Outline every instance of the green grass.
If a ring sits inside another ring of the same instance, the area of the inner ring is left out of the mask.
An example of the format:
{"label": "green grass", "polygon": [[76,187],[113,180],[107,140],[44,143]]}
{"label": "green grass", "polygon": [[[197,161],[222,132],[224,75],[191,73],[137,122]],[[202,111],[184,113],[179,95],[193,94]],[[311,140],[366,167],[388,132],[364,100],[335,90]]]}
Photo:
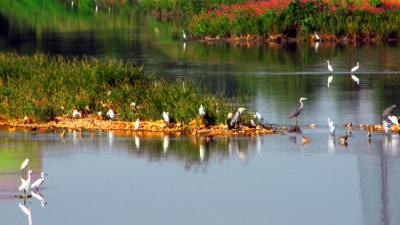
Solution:
{"label": "green grass", "polygon": [[[57,116],[69,114],[75,109],[90,113],[105,112],[112,108],[117,115],[117,120],[126,121],[134,121],[138,117],[149,120],[159,120],[163,111],[169,111],[172,122],[177,121],[187,124],[198,117],[198,109],[201,104],[206,108],[209,118],[207,122],[211,125],[225,123],[228,112],[234,112],[239,105],[240,101],[228,99],[223,96],[210,94],[203,88],[192,80],[176,80],[168,82],[163,79],[156,79],[154,75],[144,72],[142,66],[129,62],[124,62],[120,60],[101,60],[94,58],[67,58],[60,56],[50,56],[42,54],[37,54],[30,56],[19,55],[15,53],[0,53],[0,113],[8,116],[9,119],[21,119],[25,116],[33,116],[35,120],[44,122],[52,120]],[[215,103],[219,103],[219,113],[215,111]],[[131,102],[135,102],[137,106],[132,109],[130,105]]]}

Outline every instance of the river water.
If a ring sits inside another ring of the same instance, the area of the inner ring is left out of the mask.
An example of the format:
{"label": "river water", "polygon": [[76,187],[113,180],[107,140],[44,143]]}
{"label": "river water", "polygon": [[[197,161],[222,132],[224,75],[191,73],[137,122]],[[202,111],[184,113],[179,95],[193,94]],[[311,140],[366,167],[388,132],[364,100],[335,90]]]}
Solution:
{"label": "river water", "polygon": [[[345,146],[336,139],[348,130],[342,125],[351,120],[354,124],[379,124],[381,111],[392,104],[400,105],[400,64],[398,43],[357,44],[351,43],[305,43],[289,44],[241,43],[190,41],[184,42],[180,37],[182,27],[178,24],[137,16],[120,19],[101,12],[86,20],[93,27],[71,22],[74,26],[50,26],[25,21],[14,24],[9,14],[3,12],[1,24],[6,24],[0,34],[1,52],[17,51],[22,54],[43,53],[130,60],[144,66],[145,70],[165,79],[195,79],[211,92],[235,98],[242,94],[248,96],[244,103],[250,112],[259,111],[269,124],[294,125],[294,120],[288,120],[289,113],[299,105],[299,97],[308,97],[298,122],[303,132],[312,141],[302,145],[301,136],[284,133],[274,135],[243,137],[215,137],[211,143],[200,137],[164,134],[88,131],[69,131],[63,141],[57,133],[28,131],[3,128],[0,133],[0,224],[210,224],[399,224],[400,196],[397,191],[400,187],[399,135],[394,133],[373,132],[371,142],[367,141],[365,130],[356,128]],[[20,184],[20,165],[25,158],[31,158],[29,169],[33,169],[33,180],[37,179],[42,170],[49,174],[39,191],[44,200],[37,194],[25,201],[14,197]],[[337,123],[336,136],[332,137],[328,132],[327,117]],[[349,70],[360,61],[360,68],[355,75],[359,78],[359,85],[352,79]],[[326,65],[328,59],[333,67],[333,81],[327,86],[329,74]],[[103,23],[108,16],[113,23]]]}

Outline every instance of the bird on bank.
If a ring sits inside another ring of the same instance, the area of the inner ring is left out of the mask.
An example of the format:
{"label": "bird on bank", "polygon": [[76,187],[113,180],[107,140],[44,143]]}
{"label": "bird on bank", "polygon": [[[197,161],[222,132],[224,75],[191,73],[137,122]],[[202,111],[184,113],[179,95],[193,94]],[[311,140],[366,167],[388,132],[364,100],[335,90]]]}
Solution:
{"label": "bird on bank", "polygon": [[21,183],[22,182],[18,190],[21,191],[23,190],[25,195],[26,195],[26,191],[29,189],[31,181],[31,178],[32,170],[29,170],[28,173],[28,178],[25,180],[21,179]]}
{"label": "bird on bank", "polygon": [[388,116],[388,118],[391,122],[392,123],[396,125],[399,125],[398,120],[399,119],[395,116],[391,115],[392,116]]}
{"label": "bird on bank", "polygon": [[106,114],[109,119],[111,120],[115,120],[115,115],[112,109],[109,109],[109,110]]}
{"label": "bird on bank", "polygon": [[300,107],[292,111],[293,112],[289,115],[289,119],[293,117],[296,117],[296,128],[298,125],[298,117],[302,110],[303,106],[303,102],[301,101],[306,100],[308,99],[303,97],[302,97],[299,99],[300,105]]}
{"label": "bird on bank", "polygon": [[41,178],[40,178],[34,182],[31,186],[31,188],[36,188],[37,192],[39,188],[44,181],[45,179],[45,177],[43,176],[47,175],[49,175],[43,172],[41,174]]}
{"label": "bird on bank", "polygon": [[333,121],[332,122],[329,118],[327,119],[328,123],[329,130],[331,135],[334,135],[336,130],[336,127]]}
{"label": "bird on bank", "polygon": [[165,110],[162,115],[164,120],[168,125],[170,122],[169,112],[165,112]]}
{"label": "bird on bank", "polygon": [[357,62],[357,65],[350,70],[351,73],[355,73],[359,68],[359,62]]}
{"label": "bird on bank", "polygon": [[315,41],[320,41],[321,40],[319,36],[317,35],[316,31],[314,31]]}
{"label": "bird on bank", "polygon": [[238,108],[238,109],[234,115],[233,116],[229,123],[229,129],[235,128],[239,123],[241,114],[247,109],[242,107],[240,108]]}
{"label": "bird on bank", "polygon": [[256,119],[257,122],[262,123],[263,123],[264,119],[262,115],[257,111],[254,113],[254,117],[252,118]]}
{"label": "bird on bank", "polygon": [[331,74],[332,74],[333,70],[332,66],[330,64],[329,60],[327,60],[327,67]]}
{"label": "bird on bank", "polygon": [[199,112],[200,116],[203,118],[205,117],[206,113],[204,108],[203,105],[200,105]]}

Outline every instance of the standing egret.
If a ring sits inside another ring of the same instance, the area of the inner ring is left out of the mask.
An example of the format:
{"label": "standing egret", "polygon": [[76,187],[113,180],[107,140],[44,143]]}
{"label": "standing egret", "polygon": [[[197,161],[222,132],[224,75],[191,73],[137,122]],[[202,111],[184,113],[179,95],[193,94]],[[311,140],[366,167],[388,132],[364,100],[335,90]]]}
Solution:
{"label": "standing egret", "polygon": [[357,71],[359,68],[359,63],[358,61],[356,66],[352,68],[350,72],[352,73]]}
{"label": "standing egret", "polygon": [[314,31],[315,41],[319,41],[318,42],[321,40],[319,36],[317,35],[316,31]]}
{"label": "standing egret", "polygon": [[328,77],[327,86],[328,87],[330,87],[330,84],[333,80],[333,76],[332,75]]}
{"label": "standing egret", "polygon": [[26,171],[26,168],[30,161],[29,159],[25,159],[21,166],[21,169],[23,176],[22,176],[23,178]]}
{"label": "standing egret", "polygon": [[301,97],[299,101],[300,103],[300,107],[295,109],[296,110],[293,110],[289,117],[289,119],[293,117],[296,117],[296,128],[298,125],[298,117],[300,113],[302,110],[303,106],[303,102],[301,101],[306,100],[307,100],[307,98]]}
{"label": "standing egret", "polygon": [[329,118],[327,119],[328,123],[329,130],[331,135],[334,135],[335,133],[336,127],[333,121],[332,122]]}
{"label": "standing egret", "polygon": [[395,105],[394,103],[393,105],[385,109],[382,113],[382,117],[389,116],[397,107],[396,103]]}
{"label": "standing egret", "polygon": [[138,130],[140,126],[140,119],[139,117],[136,121],[135,126],[135,130]]}
{"label": "standing egret", "polygon": [[257,121],[257,122],[262,123],[263,123],[264,119],[262,115],[257,111],[256,111],[254,115],[254,119],[258,120]]}
{"label": "standing egret", "polygon": [[169,112],[165,112],[165,110],[162,115],[163,117],[163,118],[168,125],[170,122]]}
{"label": "standing egret", "polygon": [[111,120],[114,120],[115,119],[115,115],[112,109],[108,109],[110,110],[106,113],[107,117]]}
{"label": "standing egret", "polygon": [[329,60],[327,60],[327,67],[331,74],[332,74],[333,70],[332,66],[330,64]]}
{"label": "standing egret", "polygon": [[183,39],[186,40],[187,40],[188,37],[187,36],[184,30],[182,30],[183,34]]}
{"label": "standing egret", "polygon": [[204,107],[201,105],[199,109],[199,113],[202,118],[204,118],[206,114]]}
{"label": "standing egret", "polygon": [[44,176],[47,175],[49,175],[43,172],[41,174],[41,178],[37,179],[31,186],[31,188],[35,188],[36,187],[37,192],[39,188],[42,183],[44,182],[45,178]]}
{"label": "standing egret", "polygon": [[29,170],[28,173],[28,178],[25,180],[21,179],[22,184],[20,186],[18,190],[21,191],[23,190],[25,195],[26,195],[26,192],[29,188],[31,182],[31,178],[32,170]]}

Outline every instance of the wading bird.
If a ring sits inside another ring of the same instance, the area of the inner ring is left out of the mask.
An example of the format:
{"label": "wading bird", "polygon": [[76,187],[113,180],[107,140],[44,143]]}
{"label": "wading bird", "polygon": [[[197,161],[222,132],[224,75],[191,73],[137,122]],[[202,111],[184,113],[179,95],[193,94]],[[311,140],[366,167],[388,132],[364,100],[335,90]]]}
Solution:
{"label": "wading bird", "polygon": [[165,112],[165,110],[162,115],[163,117],[163,118],[168,125],[170,122],[169,112]]}
{"label": "wading bird", "polygon": [[385,132],[388,133],[392,130],[390,130],[391,124],[385,120],[382,121],[382,126]]}
{"label": "wading bird", "polygon": [[41,178],[37,179],[31,186],[31,188],[36,188],[37,192],[39,188],[42,183],[44,182],[45,178],[44,176],[47,175],[49,175],[43,172],[41,174]]}
{"label": "wading bird", "polygon": [[106,113],[107,117],[111,120],[114,120],[115,119],[115,115],[112,109],[108,109],[110,110]]}
{"label": "wading bird", "polygon": [[23,190],[25,195],[26,195],[26,192],[29,188],[31,182],[31,178],[32,170],[29,170],[28,173],[28,178],[25,180],[21,179],[22,184],[20,186],[18,190],[21,191]]}
{"label": "wading bird", "polygon": [[293,117],[296,117],[296,128],[298,125],[298,117],[300,113],[302,110],[303,106],[303,102],[301,101],[306,100],[307,100],[307,98],[302,97],[299,99],[300,105],[300,107],[292,111],[292,112],[289,117],[289,119]]}
{"label": "wading bird", "polygon": [[230,122],[229,123],[229,129],[235,128],[237,125],[239,123],[241,114],[247,109],[245,108],[241,108],[243,107],[239,108],[238,109],[234,115],[233,116]]}
{"label": "wading bird", "polygon": [[382,117],[389,116],[397,107],[396,103],[395,105],[394,103],[393,105],[385,109],[382,113]]}
{"label": "wading bird", "polygon": [[320,41],[321,40],[319,36],[317,35],[316,31],[314,31],[315,41]]}
{"label": "wading bird", "polygon": [[21,166],[21,170],[23,174],[23,178],[26,171],[26,168],[30,161],[29,159],[25,159]]}
{"label": "wading bird", "polygon": [[327,67],[331,74],[332,74],[333,70],[332,66],[330,64],[329,60],[327,60]]}
{"label": "wading bird", "polygon": [[333,121],[332,122],[329,118],[327,119],[328,123],[329,130],[331,135],[334,135],[335,133],[336,127]]}
{"label": "wading bird", "polygon": [[206,114],[204,107],[201,105],[199,109],[199,113],[202,118],[204,118]]}
{"label": "wading bird", "polygon": [[356,72],[359,68],[359,63],[358,61],[356,66],[352,68],[350,72],[352,73]]}
{"label": "wading bird", "polygon": [[352,135],[352,132],[350,131],[353,125],[352,126],[352,122],[347,122],[345,126],[349,129],[347,130],[346,134],[350,136]]}
{"label": "wading bird", "polygon": [[348,135],[346,134],[345,136],[341,136],[337,139],[342,142],[342,143],[347,142]]}
{"label": "wading bird", "polygon": [[186,40],[187,40],[187,36],[184,30],[182,30],[183,32],[183,39]]}
{"label": "wading bird", "polygon": [[256,111],[254,115],[254,120],[255,118],[257,122],[262,123],[263,123],[264,119],[262,115],[258,112]]}
{"label": "wading bird", "polygon": [[135,130],[138,130],[140,126],[140,119],[139,117],[136,121],[135,126]]}

